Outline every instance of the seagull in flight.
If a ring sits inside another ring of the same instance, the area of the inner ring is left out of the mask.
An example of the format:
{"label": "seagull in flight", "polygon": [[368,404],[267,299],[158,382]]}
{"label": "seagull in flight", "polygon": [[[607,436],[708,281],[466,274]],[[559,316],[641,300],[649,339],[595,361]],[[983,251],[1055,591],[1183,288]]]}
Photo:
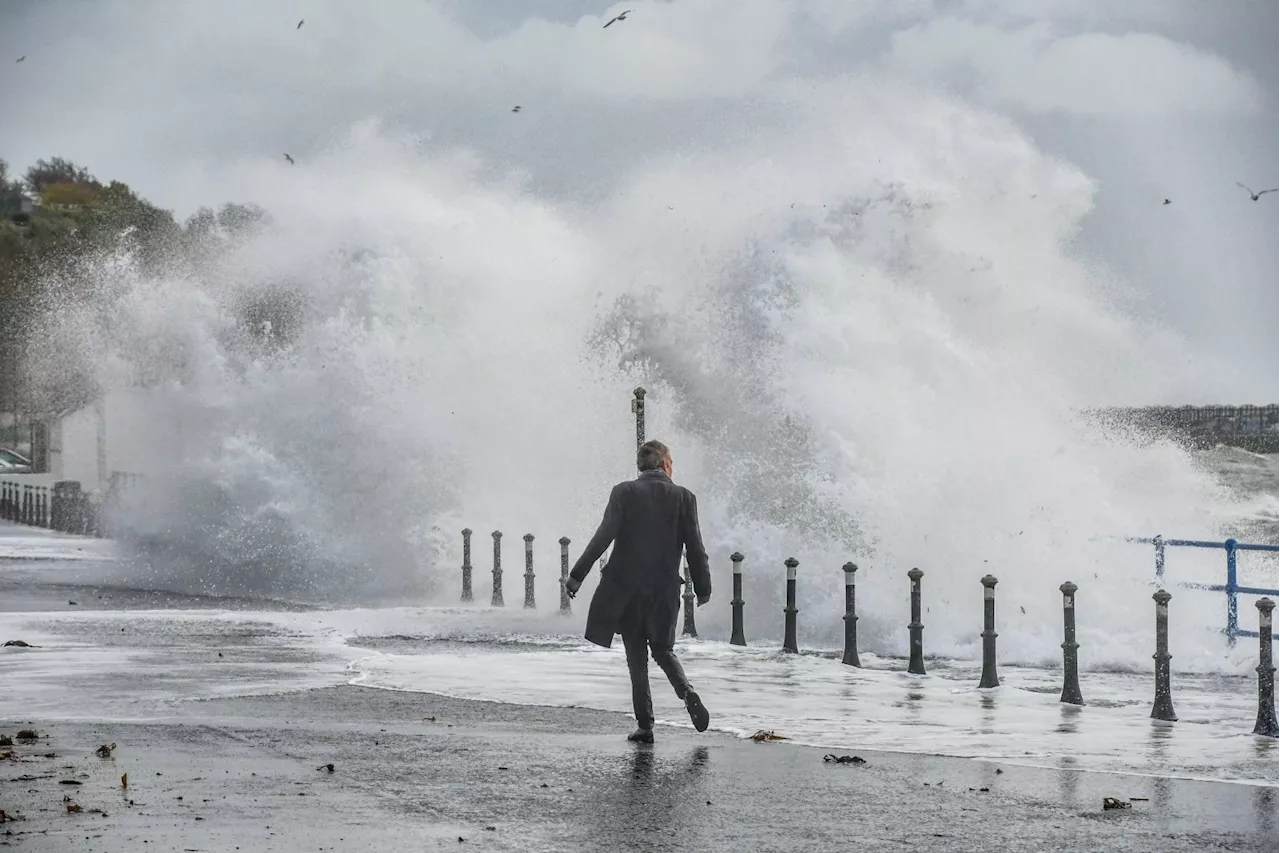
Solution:
{"label": "seagull in flight", "polygon": [[16,60],[16,63],[21,63],[25,61],[26,57],[27,56],[23,55]]}
{"label": "seagull in flight", "polygon": [[295,29],[300,29],[303,25],[305,23],[305,19],[301,19],[298,23]]}
{"label": "seagull in flight", "polygon": [[294,165],[295,161],[288,153],[284,153],[283,155],[290,165]]}
{"label": "seagull in flight", "polygon": [[1172,203],[1170,199],[1166,198],[1165,198],[1162,204],[1165,205],[1169,205]]}
{"label": "seagull in flight", "polygon": [[1246,190],[1250,195],[1251,199],[1255,202],[1259,200],[1260,196],[1269,193],[1273,193],[1277,192],[1277,189],[1268,189],[1256,193],[1246,186],[1239,182],[1236,182],[1238,186]]}
{"label": "seagull in flight", "polygon": [[520,112],[521,108],[521,106],[520,105],[516,105],[512,108],[511,113],[516,113]]}
{"label": "seagull in flight", "polygon": [[607,22],[602,28],[606,28],[616,22],[625,21],[627,15],[635,10],[626,10],[616,16]]}

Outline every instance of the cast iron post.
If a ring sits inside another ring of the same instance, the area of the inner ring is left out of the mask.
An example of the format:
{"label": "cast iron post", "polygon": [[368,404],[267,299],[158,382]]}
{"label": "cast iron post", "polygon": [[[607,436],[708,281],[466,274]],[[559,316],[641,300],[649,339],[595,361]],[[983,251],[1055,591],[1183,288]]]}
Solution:
{"label": "cast iron post", "polygon": [[523,537],[525,544],[525,591],[524,608],[531,609],[536,609],[534,583],[535,576],[533,568],[533,547],[534,535],[530,533]]}
{"label": "cast iron post", "polygon": [[912,674],[926,674],[923,661],[922,642],[921,601],[921,580],[924,573],[917,566],[907,573],[911,583],[911,621],[908,626],[909,634],[910,654],[908,672]]}
{"label": "cast iron post", "polygon": [[1076,639],[1075,606],[1075,594],[1078,588],[1074,583],[1068,581],[1059,586],[1063,597],[1064,625],[1064,640],[1062,644],[1064,667],[1064,682],[1060,702],[1077,705],[1084,705],[1078,675],[1078,651],[1079,645]]}
{"label": "cast iron post", "polygon": [[1152,595],[1156,603],[1156,651],[1153,657],[1155,661],[1155,697],[1151,717],[1164,721],[1177,721],[1171,698],[1171,684],[1170,661],[1172,656],[1168,651],[1168,603],[1172,597],[1167,591],[1161,589]]}
{"label": "cast iron post", "polygon": [[638,387],[633,391],[634,397],[632,404],[632,409],[635,414],[635,419],[636,439],[637,451],[645,442],[645,402],[646,390],[642,387]]}
{"label": "cast iron post", "polygon": [[491,606],[498,607],[504,607],[502,585],[501,550],[501,539],[503,534],[496,530],[492,533],[493,541],[493,585]]}
{"label": "cast iron post", "polygon": [[999,686],[996,664],[996,640],[997,634],[995,630],[995,587],[998,581],[994,576],[988,574],[981,579],[981,583],[984,588],[984,628],[981,634],[983,645],[983,665],[979,688],[994,688]]}
{"label": "cast iron post", "polygon": [[463,539],[462,585],[461,602],[473,602],[471,552],[471,542],[472,530],[465,527],[462,531]]}
{"label": "cast iron post", "polygon": [[560,613],[568,615],[571,611],[571,605],[566,586],[569,576],[569,556],[568,547],[571,540],[567,537],[562,537],[559,541],[561,548],[560,596]]}
{"label": "cast iron post", "polygon": [[785,621],[783,652],[798,653],[797,632],[796,583],[796,571],[799,563],[794,557],[788,557],[784,564],[787,570],[786,577],[786,606],[784,609]]}
{"label": "cast iron post", "polygon": [[1256,670],[1258,674],[1258,711],[1254,734],[1275,738],[1279,735],[1274,692],[1276,668],[1273,663],[1272,650],[1272,631],[1274,602],[1269,598],[1264,597],[1255,602],[1259,612],[1259,629],[1260,647],[1259,664]]}
{"label": "cast iron post", "polygon": [[842,663],[851,666],[860,667],[857,644],[856,615],[855,588],[855,576],[858,566],[852,562],[847,562],[843,567],[845,582],[845,603],[846,611],[843,618],[845,626],[844,653]]}
{"label": "cast iron post", "polygon": [[684,615],[682,635],[697,638],[697,632],[695,618],[695,596],[692,581],[690,568],[686,560],[684,569],[683,611]]}
{"label": "cast iron post", "polygon": [[730,644],[740,646],[746,646],[744,630],[743,613],[744,601],[742,597],[742,563],[745,556],[739,552],[735,552],[731,555],[733,578],[733,598],[731,602],[732,614],[732,626]]}

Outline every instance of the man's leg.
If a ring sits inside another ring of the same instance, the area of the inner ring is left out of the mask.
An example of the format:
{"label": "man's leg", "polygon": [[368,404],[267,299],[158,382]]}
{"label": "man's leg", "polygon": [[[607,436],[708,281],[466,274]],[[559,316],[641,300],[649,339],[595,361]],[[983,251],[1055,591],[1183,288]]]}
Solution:
{"label": "man's leg", "polygon": [[628,612],[622,619],[622,636],[632,688],[633,708],[639,729],[652,730],[654,721],[647,666],[647,646],[642,621],[626,618],[632,614]]}
{"label": "man's leg", "polygon": [[651,638],[649,644],[653,659],[664,672],[675,691],[677,697],[683,700],[690,689],[688,680],[681,664],[676,656],[673,648],[665,643],[662,638]]}
{"label": "man's leg", "polygon": [[647,623],[649,630],[649,644],[653,658],[667,676],[678,697],[683,700],[696,730],[702,732],[709,727],[709,714],[698,695],[691,687],[680,663],[674,652],[676,614],[678,607],[678,598],[673,597],[669,600],[658,600],[650,611]]}

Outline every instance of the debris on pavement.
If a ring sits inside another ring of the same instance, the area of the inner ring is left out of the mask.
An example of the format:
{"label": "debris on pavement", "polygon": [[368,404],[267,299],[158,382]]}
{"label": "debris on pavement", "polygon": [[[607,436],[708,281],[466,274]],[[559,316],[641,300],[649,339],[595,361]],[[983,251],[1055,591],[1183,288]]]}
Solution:
{"label": "debris on pavement", "polygon": [[867,763],[865,759],[855,755],[842,755],[828,754],[823,756],[823,761],[828,763],[851,764],[863,764]]}
{"label": "debris on pavement", "polygon": [[751,735],[750,739],[755,742],[771,742],[791,739],[786,736],[778,734],[772,730],[759,730]]}
{"label": "debris on pavement", "polygon": [[97,748],[96,753],[100,758],[108,758],[112,757],[113,752],[117,745],[115,742],[108,744],[103,744]]}
{"label": "debris on pavement", "polygon": [[1128,809],[1132,808],[1131,803],[1112,797],[1103,797],[1103,810]]}

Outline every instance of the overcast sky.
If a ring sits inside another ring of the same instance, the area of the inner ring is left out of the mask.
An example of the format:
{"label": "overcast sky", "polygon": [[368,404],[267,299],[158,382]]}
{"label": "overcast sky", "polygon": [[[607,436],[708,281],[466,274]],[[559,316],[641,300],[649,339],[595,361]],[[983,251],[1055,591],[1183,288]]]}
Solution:
{"label": "overcast sky", "polygon": [[[1225,363],[1237,374],[1188,390],[1189,402],[1271,402],[1277,398],[1278,193],[1253,202],[1236,181],[1261,189],[1277,187],[1277,3],[1273,0],[674,0],[605,5],[572,0],[380,0],[375,3],[231,0],[3,0],[0,5],[0,154],[19,173],[39,157],[72,157],[103,179],[119,179],[184,218],[200,205],[253,200],[253,186],[230,177],[234,163],[278,163],[286,150],[303,166],[370,116],[423,135],[426,146],[467,147],[491,162],[527,169],[532,190],[553,199],[588,199],[603,194],[635,163],[658,152],[703,151],[754,131],[772,105],[756,98],[764,85],[816,91],[847,75],[882,74],[948,93],[1015,121],[1042,150],[1075,165],[1097,182],[1093,206],[1071,250],[1127,282],[1130,309],[1169,325],[1190,339],[1194,357]],[[633,7],[629,19],[600,30],[609,16]],[[824,104],[796,95],[796,109],[822,110]]]}

